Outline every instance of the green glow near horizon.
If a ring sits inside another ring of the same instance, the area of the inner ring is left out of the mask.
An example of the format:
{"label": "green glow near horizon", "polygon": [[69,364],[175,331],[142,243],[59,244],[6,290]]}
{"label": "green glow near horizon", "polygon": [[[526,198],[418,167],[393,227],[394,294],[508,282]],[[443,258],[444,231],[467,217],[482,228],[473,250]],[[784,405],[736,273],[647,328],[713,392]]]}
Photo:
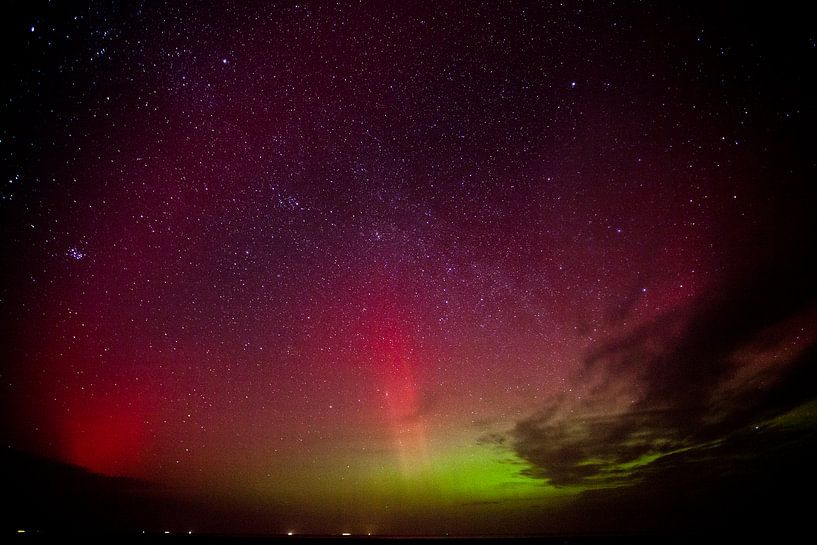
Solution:
{"label": "green glow near horizon", "polygon": [[[479,443],[474,433],[453,437],[437,437],[430,441],[424,456],[400,460],[397,452],[385,445],[380,449],[361,451],[348,444],[337,444],[335,449],[314,460],[312,464],[292,463],[286,472],[267,477],[263,464],[243,475],[242,480],[230,495],[290,505],[321,505],[323,510],[359,520],[381,516],[398,510],[408,516],[419,513],[434,513],[435,508],[454,507],[478,514],[491,505],[508,502],[508,509],[512,505],[560,506],[573,500],[583,492],[595,489],[626,487],[639,482],[643,469],[666,456],[704,446],[692,445],[667,451],[655,450],[632,460],[621,462],[589,457],[582,463],[599,465],[601,469],[596,476],[569,486],[553,486],[545,477],[534,477],[524,472],[532,467],[510,449]],[[813,416],[817,410],[817,402],[806,404],[759,424],[763,427],[813,426]]]}
{"label": "green glow near horizon", "polygon": [[394,455],[378,452],[355,456],[338,452],[321,460],[318,464],[323,469],[319,472],[312,471],[313,467],[293,466],[286,478],[260,479],[248,475],[247,479],[256,482],[254,495],[258,497],[281,498],[297,503],[307,501],[313,504],[317,496],[327,503],[347,503],[361,507],[386,505],[416,506],[466,504],[470,503],[531,500],[547,501],[574,495],[581,490],[577,487],[554,487],[542,479],[522,474],[528,465],[512,452],[477,443],[472,437],[431,446],[425,458],[413,460],[408,465],[398,463]]}
{"label": "green glow near horizon", "polygon": [[484,501],[516,498],[539,497],[556,491],[541,480],[524,475],[520,472],[527,467],[525,463],[510,453],[498,452],[490,447],[479,445],[447,449],[435,455],[432,462],[415,476],[402,477],[414,488],[424,488],[438,494],[442,501]]}

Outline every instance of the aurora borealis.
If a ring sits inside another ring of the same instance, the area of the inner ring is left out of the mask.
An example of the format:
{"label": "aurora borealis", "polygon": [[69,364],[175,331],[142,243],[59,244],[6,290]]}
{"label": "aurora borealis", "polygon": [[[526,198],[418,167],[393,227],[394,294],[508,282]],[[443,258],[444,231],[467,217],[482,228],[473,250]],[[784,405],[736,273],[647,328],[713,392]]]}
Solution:
{"label": "aurora borealis", "polygon": [[[19,506],[4,516],[4,527],[73,532],[93,522],[109,531],[436,535],[710,531],[795,526],[806,512],[795,491],[813,489],[817,420],[817,349],[815,87],[817,27],[791,6],[669,6],[664,3],[522,2],[20,2],[5,8],[0,142],[1,376],[5,491]],[[70,518],[55,514],[53,504],[74,504]]]}

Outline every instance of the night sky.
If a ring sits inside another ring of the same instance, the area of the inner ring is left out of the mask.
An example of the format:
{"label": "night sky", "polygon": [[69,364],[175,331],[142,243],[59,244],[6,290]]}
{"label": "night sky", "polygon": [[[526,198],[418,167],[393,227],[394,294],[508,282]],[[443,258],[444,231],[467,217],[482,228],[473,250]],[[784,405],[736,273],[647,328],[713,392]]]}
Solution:
{"label": "night sky", "polygon": [[0,431],[5,498],[15,502],[2,530],[80,531],[87,529],[246,533],[502,534],[780,529],[803,523],[808,511],[797,494],[814,494],[817,452],[817,137],[817,24],[795,4],[670,6],[676,3],[503,2],[19,2],[3,4],[0,128]]}

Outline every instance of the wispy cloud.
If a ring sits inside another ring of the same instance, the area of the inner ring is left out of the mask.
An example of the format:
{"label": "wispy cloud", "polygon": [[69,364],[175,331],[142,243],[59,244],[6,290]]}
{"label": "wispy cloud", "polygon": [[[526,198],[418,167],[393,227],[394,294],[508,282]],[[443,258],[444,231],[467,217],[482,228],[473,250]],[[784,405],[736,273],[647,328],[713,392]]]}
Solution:
{"label": "wispy cloud", "polygon": [[635,330],[596,347],[587,356],[581,371],[588,385],[583,396],[565,395],[552,399],[536,413],[518,421],[511,430],[482,439],[512,450],[529,464],[526,472],[556,485],[593,488],[630,485],[655,476],[655,472],[715,456],[753,456],[754,451],[737,449],[746,433],[760,434],[770,431],[764,423],[813,399],[817,359],[815,328],[816,292],[807,263],[780,263],[738,272],[695,300],[690,306],[669,312]]}

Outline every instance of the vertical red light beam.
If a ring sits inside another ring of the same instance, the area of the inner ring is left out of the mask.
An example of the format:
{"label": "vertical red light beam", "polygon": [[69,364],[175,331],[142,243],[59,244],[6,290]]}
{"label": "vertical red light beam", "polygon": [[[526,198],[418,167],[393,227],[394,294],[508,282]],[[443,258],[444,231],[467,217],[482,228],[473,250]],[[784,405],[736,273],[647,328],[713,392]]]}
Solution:
{"label": "vertical red light beam", "polygon": [[415,373],[417,362],[416,348],[408,328],[391,305],[380,305],[369,323],[368,335],[371,345],[371,356],[375,374],[378,378],[392,438],[399,460],[401,471],[406,475],[422,470],[427,463],[428,457],[425,427],[419,401]]}

